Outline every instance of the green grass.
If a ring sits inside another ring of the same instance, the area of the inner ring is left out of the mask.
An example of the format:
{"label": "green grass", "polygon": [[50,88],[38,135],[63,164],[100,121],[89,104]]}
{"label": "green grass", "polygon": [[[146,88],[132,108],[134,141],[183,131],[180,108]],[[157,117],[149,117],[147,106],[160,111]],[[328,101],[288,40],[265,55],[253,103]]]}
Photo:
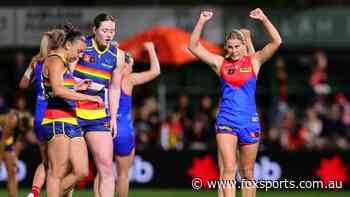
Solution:
{"label": "green grass", "polygon": [[[152,189],[142,190],[138,189],[130,191],[129,197],[216,197],[217,192],[211,191],[207,191],[193,192],[189,190],[166,190]],[[264,192],[262,191],[257,193],[257,197],[350,197],[350,191],[346,192],[332,192],[320,191],[298,192]],[[88,190],[78,190],[74,193],[74,197],[93,197],[92,191]],[[20,190],[18,197],[25,197],[30,190]],[[2,189],[0,192],[0,197],[6,197],[7,195],[6,190]],[[43,197],[44,193],[40,194]],[[239,194],[236,196],[240,196]]]}

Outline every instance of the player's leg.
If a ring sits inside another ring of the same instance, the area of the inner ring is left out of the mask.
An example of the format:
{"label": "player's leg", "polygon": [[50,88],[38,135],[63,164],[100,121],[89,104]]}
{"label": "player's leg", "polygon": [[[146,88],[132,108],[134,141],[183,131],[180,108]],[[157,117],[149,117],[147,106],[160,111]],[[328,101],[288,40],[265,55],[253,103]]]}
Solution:
{"label": "player's leg", "polygon": [[62,181],[61,188],[61,192],[66,193],[67,193],[72,190],[77,182],[87,176],[89,171],[88,164],[88,153],[86,143],[83,137],[76,137],[71,139],[70,146],[70,161],[72,169],[65,177]]}
{"label": "player's leg", "polygon": [[32,188],[31,193],[26,197],[38,197],[46,179],[46,175],[48,167],[47,152],[46,142],[45,140],[44,133],[44,129],[41,125],[41,123],[44,117],[44,114],[46,110],[46,104],[47,103],[42,100],[37,100],[37,102],[35,108],[34,130],[34,132],[35,136],[38,141],[41,157],[41,162],[37,167],[34,176],[32,184]]}
{"label": "player's leg", "polygon": [[[241,189],[242,193],[242,197],[255,197],[256,195],[256,189],[254,181],[255,181],[254,176],[254,168],[259,146],[259,139],[260,134],[257,134],[258,132],[253,131],[254,134],[250,134],[250,132],[246,130],[245,133],[247,134],[243,137],[242,138],[242,142],[245,144],[240,146],[239,151],[240,155],[239,160],[239,168],[240,174],[242,178],[242,185],[243,187]],[[254,136],[256,137],[251,137]]]}
{"label": "player's leg", "polygon": [[70,189],[67,193],[66,191],[66,194],[63,194],[62,197],[73,197],[74,192],[74,188]]}
{"label": "player's leg", "polygon": [[96,197],[100,197],[99,188],[99,183],[100,185],[99,181],[100,182],[99,174],[97,173],[94,179],[94,183],[93,188],[94,196]]}
{"label": "player's leg", "polygon": [[[223,162],[221,157],[220,154],[219,150],[217,150],[218,162],[220,176],[221,175],[223,174]],[[218,197],[224,197],[224,196],[222,188],[218,188]]]}
{"label": "player's leg", "polygon": [[91,131],[85,134],[86,140],[94,158],[95,163],[99,176],[98,193],[99,191],[100,196],[107,197],[114,197],[114,187],[113,164],[113,151],[112,136],[110,132],[98,131]]}
{"label": "player's leg", "polygon": [[124,129],[123,125],[129,125],[129,122],[123,122],[121,119],[118,123],[118,132],[116,138],[113,139],[113,145],[116,164],[117,177],[116,188],[119,197],[127,197],[129,189],[129,170],[131,166],[134,159],[135,149],[135,142],[134,131],[131,129]]}
{"label": "player's leg", "polygon": [[18,158],[22,150],[23,150],[24,144],[22,137],[20,138],[15,141],[14,148],[15,154],[17,158]]}
{"label": "player's leg", "polygon": [[32,192],[26,197],[38,197],[43,186],[45,182],[46,177],[47,163],[47,162],[46,143],[40,143],[39,147],[41,155],[42,161],[37,167],[35,173],[33,180],[32,187]]}
{"label": "player's leg", "polygon": [[237,168],[236,159],[236,149],[238,138],[236,135],[226,133],[222,133],[218,132],[216,135],[217,142],[218,146],[219,154],[222,160],[222,170],[220,175],[220,179],[225,181],[228,184],[222,189],[223,191],[223,196],[227,197],[231,197],[235,196],[235,187],[234,182],[235,178],[234,176]]}
{"label": "player's leg", "polygon": [[132,151],[129,155],[125,156],[120,156],[116,155],[115,157],[116,161],[117,175],[117,181],[116,188],[118,195],[118,197],[126,197],[128,196],[129,186],[129,170],[131,166],[134,159],[134,157],[135,149],[132,149]]}
{"label": "player's leg", "polygon": [[4,157],[4,161],[7,172],[8,177],[7,186],[9,194],[9,197],[16,197],[17,195],[17,183],[16,174],[17,168],[16,163],[17,159],[14,150],[5,150]]}
{"label": "player's leg", "polygon": [[8,187],[9,195],[10,197],[14,197],[17,196],[17,189],[16,170],[17,170],[16,163],[17,160],[16,155],[14,149],[14,140],[13,136],[14,134],[14,130],[18,125],[18,120],[16,115],[12,113],[11,113],[6,116],[6,122],[3,129],[2,133],[2,137],[4,140],[4,161],[8,176],[7,189]]}
{"label": "player's leg", "polygon": [[[258,150],[259,143],[254,143],[256,144],[245,145],[240,147],[240,148],[239,171],[242,178],[242,179],[247,180],[247,184],[243,184],[242,191],[242,197],[255,197],[256,195],[256,188],[254,182],[253,184],[254,178],[254,166]],[[244,187],[245,185],[250,186],[248,187]],[[248,182],[251,181],[253,182]]]}
{"label": "player's leg", "polygon": [[49,141],[47,146],[48,150],[48,156],[49,166],[47,176],[47,180],[46,184],[47,188],[47,196],[50,197],[59,197],[60,195],[60,187],[62,180],[64,177],[66,173],[69,162],[70,140],[70,139],[63,135],[57,135],[50,141]]}

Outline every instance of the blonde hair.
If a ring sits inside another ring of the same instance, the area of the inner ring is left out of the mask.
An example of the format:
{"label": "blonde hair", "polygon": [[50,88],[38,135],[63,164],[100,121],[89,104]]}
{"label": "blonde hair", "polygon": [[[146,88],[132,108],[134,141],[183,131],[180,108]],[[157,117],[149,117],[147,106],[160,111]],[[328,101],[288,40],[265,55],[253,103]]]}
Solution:
{"label": "blonde hair", "polygon": [[36,62],[39,61],[43,61],[43,59],[47,57],[49,51],[57,49],[61,42],[63,42],[65,38],[65,34],[64,30],[58,29],[53,29],[51,30],[43,33],[43,35],[41,39],[39,52],[33,57],[31,61],[31,65]]}
{"label": "blonde hair", "polygon": [[237,39],[243,42],[243,44],[245,40],[244,35],[241,31],[237,29],[234,29],[226,36],[225,41],[225,45],[227,41],[231,39]]}

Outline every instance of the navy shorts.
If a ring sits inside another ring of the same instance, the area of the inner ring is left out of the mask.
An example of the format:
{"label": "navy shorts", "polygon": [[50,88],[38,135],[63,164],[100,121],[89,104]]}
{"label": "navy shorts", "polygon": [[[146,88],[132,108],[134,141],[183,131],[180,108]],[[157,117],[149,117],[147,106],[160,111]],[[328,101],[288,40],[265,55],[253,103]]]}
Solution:
{"label": "navy shorts", "polygon": [[42,133],[44,138],[47,142],[51,140],[57,135],[63,135],[73,139],[73,138],[82,137],[82,132],[79,126],[64,122],[56,121],[57,122],[53,122],[42,125]]}
{"label": "navy shorts", "polygon": [[217,124],[215,125],[216,131],[216,133],[226,133],[230,134],[235,135],[238,137],[238,141],[239,145],[253,144],[259,142],[261,138],[261,128],[256,126],[254,126],[246,128],[239,128],[221,124]]}

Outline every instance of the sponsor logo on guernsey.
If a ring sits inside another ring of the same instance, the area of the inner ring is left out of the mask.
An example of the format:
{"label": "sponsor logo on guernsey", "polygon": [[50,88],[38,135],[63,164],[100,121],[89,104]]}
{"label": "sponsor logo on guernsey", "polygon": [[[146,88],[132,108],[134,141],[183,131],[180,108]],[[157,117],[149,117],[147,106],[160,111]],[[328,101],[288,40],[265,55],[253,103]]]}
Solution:
{"label": "sponsor logo on guernsey", "polygon": [[107,63],[102,63],[102,66],[109,67],[107,68],[112,68],[113,66],[114,65],[105,64]]}
{"label": "sponsor logo on guernsey", "polygon": [[240,67],[240,72],[245,73],[247,73],[252,72],[252,68],[250,67]]}
{"label": "sponsor logo on guernsey", "polygon": [[218,125],[218,129],[221,131],[232,131],[233,129],[231,127],[224,125]]}

